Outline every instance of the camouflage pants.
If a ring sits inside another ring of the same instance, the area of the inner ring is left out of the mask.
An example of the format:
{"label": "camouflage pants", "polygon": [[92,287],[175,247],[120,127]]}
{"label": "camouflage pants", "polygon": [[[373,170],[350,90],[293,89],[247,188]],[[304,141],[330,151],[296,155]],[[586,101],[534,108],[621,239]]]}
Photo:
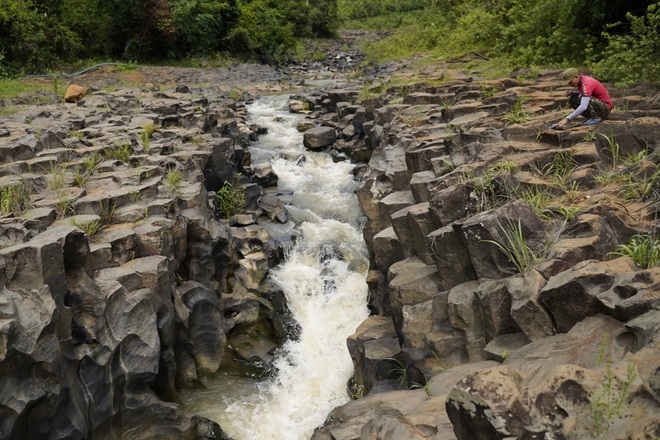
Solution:
{"label": "camouflage pants", "polygon": [[[580,115],[587,119],[598,117],[604,119],[608,117],[611,111],[605,102],[597,99],[591,96],[587,109]],[[568,100],[569,105],[574,109],[575,109],[580,105],[581,97],[578,93],[570,93]]]}

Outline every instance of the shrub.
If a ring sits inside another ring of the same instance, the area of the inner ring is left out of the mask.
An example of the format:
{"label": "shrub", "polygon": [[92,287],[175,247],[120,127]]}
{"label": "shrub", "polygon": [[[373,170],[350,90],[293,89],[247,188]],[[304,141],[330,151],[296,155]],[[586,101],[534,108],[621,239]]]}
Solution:
{"label": "shrub", "polygon": [[225,181],[220,189],[216,192],[217,208],[218,214],[220,218],[227,219],[244,209],[246,204],[245,197],[245,190],[241,188],[237,188],[229,182]]}
{"label": "shrub", "polygon": [[[660,62],[657,55],[660,51],[660,1],[648,6],[646,16],[637,17],[628,12],[626,17],[630,25],[630,32],[622,34],[611,33],[606,31],[602,34],[608,44],[600,54],[594,53],[591,57],[591,66],[595,74],[610,80],[615,80],[621,87],[637,82],[652,82],[660,80]],[[616,23],[607,27],[609,31],[615,30],[621,23]]]}
{"label": "shrub", "polygon": [[127,162],[130,157],[133,153],[133,149],[129,142],[115,142],[114,146],[108,153],[108,158],[113,158],[119,160],[123,162]]}

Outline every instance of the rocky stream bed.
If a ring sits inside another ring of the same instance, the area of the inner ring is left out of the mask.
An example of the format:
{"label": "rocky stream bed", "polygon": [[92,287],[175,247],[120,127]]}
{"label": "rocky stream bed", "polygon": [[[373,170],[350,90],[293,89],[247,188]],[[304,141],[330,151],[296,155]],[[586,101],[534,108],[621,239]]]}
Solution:
{"label": "rocky stream bed", "polygon": [[[268,375],[269,350],[296,334],[281,292],[269,280],[267,272],[281,262],[295,234],[269,235],[263,223],[287,221],[287,196],[276,192],[277,176],[269,165],[251,163],[250,144],[264,132],[246,119],[246,103],[263,93],[290,93],[290,111],[304,113],[305,146],[353,163],[372,266],[367,274],[371,315],[346,340],[356,371],[346,390],[354,399],[333,411],[312,438],[316,440],[390,439],[660,439],[660,268],[640,268],[631,258],[612,255],[617,245],[628,244],[634,235],[655,237],[659,200],[660,97],[658,84],[643,84],[622,91],[610,85],[616,107],[609,119],[596,126],[557,131],[548,128],[565,114],[565,85],[555,71],[485,80],[465,63],[434,60],[393,63],[343,81],[355,67],[360,53],[335,48],[325,63],[291,66],[287,71],[246,64],[223,69],[139,68],[123,72],[113,65],[62,81],[85,89],[68,103],[54,92],[5,100],[0,107],[0,328],[0,439],[193,439],[228,438],[216,423],[185,411],[178,403],[178,391],[201,386],[203,376],[221,373]],[[226,181],[245,192],[246,209],[228,219],[218,218],[215,194]],[[511,248],[505,237],[514,227],[522,237],[530,264],[516,266],[501,248]],[[301,88],[307,79],[342,79],[340,85],[314,89]]]}

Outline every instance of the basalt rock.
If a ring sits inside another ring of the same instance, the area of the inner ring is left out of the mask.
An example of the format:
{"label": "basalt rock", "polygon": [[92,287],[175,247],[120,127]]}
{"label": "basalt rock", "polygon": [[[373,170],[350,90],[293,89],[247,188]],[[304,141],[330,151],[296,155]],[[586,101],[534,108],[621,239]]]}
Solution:
{"label": "basalt rock", "polygon": [[[342,115],[338,122],[347,145],[331,147],[351,152],[363,145],[369,150],[368,167],[357,173],[363,183],[356,193],[366,219],[363,232],[372,260],[369,282],[373,316],[362,325],[390,320],[401,345],[389,351],[410,388],[424,388],[429,408],[437,400],[445,404],[449,422],[437,418],[444,412],[438,408],[428,415],[416,403],[421,390],[390,391],[390,377],[379,375],[356,348],[357,335],[348,340],[355,367],[354,384],[368,384],[367,395],[334,410],[327,425],[317,431],[314,439],[392,436],[399,438],[465,439],[508,438],[589,438],[601,434],[615,438],[653,437],[659,426],[657,388],[657,329],[656,267],[640,268],[629,258],[618,258],[632,238],[654,236],[657,207],[656,195],[642,194],[636,184],[618,184],[610,179],[624,172],[637,182],[647,182],[658,161],[653,152],[646,160],[622,162],[621,152],[632,158],[639,156],[644,144],[652,152],[658,144],[650,135],[658,123],[654,100],[644,99],[646,112],[614,111],[610,119],[594,127],[576,127],[561,133],[547,128],[550,121],[561,120],[565,86],[556,84],[558,72],[549,72],[521,85],[509,78],[491,83],[452,71],[455,80],[435,87],[421,81],[379,92],[380,97],[327,106],[328,115]],[[504,117],[516,105],[525,110],[531,119],[518,123],[505,122]],[[446,374],[455,378],[437,398],[433,384]],[[620,408],[605,407],[614,399],[623,402]],[[424,71],[430,77],[441,72],[432,66]],[[480,369],[485,359],[497,360]]]}
{"label": "basalt rock", "polygon": [[[3,217],[0,221],[0,368],[2,378],[0,438],[172,438],[183,439],[228,438],[215,422],[187,413],[177,402],[179,389],[202,386],[202,376],[230,370],[238,362],[246,362],[245,374],[252,374],[250,365],[260,365],[284,339],[295,336],[295,325],[286,322],[287,307],[264,277],[267,270],[278,262],[283,250],[255,221],[267,213],[284,222],[286,213],[281,203],[262,198],[261,186],[272,185],[278,178],[269,168],[251,168],[247,145],[253,134],[245,119],[245,106],[225,98],[220,90],[195,91],[181,82],[175,90],[125,88],[108,92],[93,88],[73,106],[46,105],[36,111],[28,106],[3,119],[0,140],[2,188],[10,188],[14,203],[4,202],[10,193],[3,189]],[[225,182],[235,183],[238,175],[245,176],[240,184],[257,188],[250,193],[251,222],[247,222],[248,234],[217,219],[213,198]],[[253,355],[232,350],[241,335],[250,335],[262,345]]]}

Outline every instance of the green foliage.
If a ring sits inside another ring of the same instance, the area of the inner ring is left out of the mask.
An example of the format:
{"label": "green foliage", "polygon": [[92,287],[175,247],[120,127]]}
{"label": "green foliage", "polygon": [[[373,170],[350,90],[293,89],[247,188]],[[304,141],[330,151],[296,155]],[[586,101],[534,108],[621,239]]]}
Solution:
{"label": "green foliage", "polygon": [[531,119],[531,115],[525,111],[522,107],[520,100],[513,105],[513,108],[504,115],[504,119],[507,125],[510,124],[514,124],[528,121]]}
{"label": "green foliage", "polygon": [[142,146],[143,150],[145,154],[150,154],[150,148],[151,136],[157,129],[155,125],[151,124],[148,124],[143,127],[143,130],[140,135],[140,142]]}
{"label": "green foliage", "polygon": [[361,398],[364,396],[365,388],[363,384],[359,384],[355,383],[353,379],[351,379],[348,384],[347,389],[348,394],[351,399],[352,400],[356,400]]}
{"label": "green foliage", "polygon": [[570,221],[574,219],[579,211],[579,208],[578,208],[574,206],[567,206],[561,205],[558,209],[559,214],[563,216],[567,221]]}
{"label": "green foliage", "polygon": [[547,189],[536,185],[532,185],[526,189],[526,190],[519,194],[519,197],[526,201],[531,207],[535,214],[540,217],[547,217],[547,207],[552,196]]}
{"label": "green foliage", "polygon": [[92,171],[88,170],[83,167],[76,167],[75,173],[73,179],[74,179],[74,183],[78,186],[84,188],[88,180],[91,175]]}
{"label": "green foliage", "polygon": [[120,59],[128,61],[214,57],[221,52],[272,63],[285,63],[296,45],[296,38],[334,37],[342,21],[394,32],[388,39],[364,45],[370,60],[382,61],[426,51],[433,51],[445,57],[454,57],[477,51],[491,57],[505,58],[511,67],[560,66],[569,64],[590,68],[599,78],[624,83],[660,80],[660,2],[654,1],[631,2],[626,0],[493,0],[486,2],[474,0],[102,0],[0,0],[0,78],[22,73],[44,73],[81,59]]}
{"label": "green foliage", "polygon": [[622,34],[617,32],[617,28],[621,28],[620,23],[613,23],[608,26],[608,31],[604,32],[603,36],[607,44],[602,53],[591,55],[591,65],[595,73],[601,77],[614,79],[622,86],[629,85],[635,82],[646,82],[657,81],[660,77],[660,60],[658,56],[660,52],[660,1],[648,6],[646,16],[636,16],[629,12],[625,14],[630,26],[630,31]]}
{"label": "green foliage", "polygon": [[73,201],[69,195],[66,191],[60,190],[57,194],[56,199],[54,203],[54,207],[56,214],[59,218],[63,218],[74,213],[73,205]]}
{"label": "green foliage", "polygon": [[45,91],[49,89],[49,86],[43,83],[36,83],[14,78],[0,78],[0,97],[12,98],[24,93],[31,93],[41,91]]}
{"label": "green foliage", "polygon": [[67,171],[65,167],[59,165],[52,168],[51,173],[47,177],[48,188],[52,190],[58,190],[66,186],[70,179],[69,173]]}
{"label": "green foliage", "polygon": [[127,162],[130,157],[133,153],[133,150],[129,142],[115,142],[115,145],[111,149],[107,151],[107,157],[110,158],[119,160],[123,162]]}
{"label": "green foliage", "polygon": [[398,381],[400,386],[408,388],[408,372],[407,367],[404,362],[396,358],[387,358],[387,360],[393,361],[395,365],[389,372],[392,373],[396,376],[396,380]]}
{"label": "green foliage", "polygon": [[631,177],[630,179],[623,182],[623,187],[620,192],[619,195],[627,201],[633,202],[636,201],[645,201],[652,197],[657,198],[660,194],[660,170],[657,170],[649,176],[645,176],[640,179]]}
{"label": "green foliage", "polygon": [[96,167],[104,158],[100,155],[98,151],[95,151],[90,154],[83,157],[82,161],[84,170],[82,171],[91,173]]}
{"label": "green foliage", "polygon": [[0,215],[4,215],[13,214],[18,215],[22,213],[30,207],[30,189],[28,185],[22,182],[16,182],[0,188]]}
{"label": "green foliage", "polygon": [[660,259],[660,240],[653,231],[653,233],[641,234],[634,235],[630,240],[628,244],[623,244],[617,245],[611,253],[612,256],[626,256],[631,258],[637,267],[642,269],[646,269],[657,266]]}
{"label": "green foliage", "polygon": [[326,59],[326,55],[324,52],[320,51],[317,51],[312,54],[312,61],[318,62],[323,61]]}
{"label": "green foliage", "polygon": [[29,72],[42,71],[53,67],[61,61],[102,51],[107,47],[107,30],[109,26],[106,3],[95,0],[60,0],[54,1],[32,0],[0,0],[0,41],[0,52],[4,52],[7,60],[16,67]]}
{"label": "green foliage", "polygon": [[561,150],[554,154],[550,163],[543,167],[543,176],[559,184],[563,185],[568,176],[573,172],[578,165],[577,161],[574,159],[572,150]]}
{"label": "green foliage", "polygon": [[220,218],[226,219],[242,211],[245,207],[246,202],[245,199],[245,193],[244,189],[236,187],[226,180],[216,194],[217,210]]}
{"label": "green foliage", "polygon": [[98,233],[103,229],[103,225],[101,224],[100,220],[96,219],[86,222],[79,221],[74,218],[71,221],[71,225],[78,228],[82,230],[88,238],[91,238]]}
{"label": "green foliage", "polygon": [[429,2],[422,0],[338,0],[338,6],[341,16],[344,20],[349,19],[358,19],[368,17],[374,17],[389,14],[422,9],[428,6]]}
{"label": "green foliage", "polygon": [[615,169],[620,162],[620,155],[621,155],[619,143],[616,140],[613,134],[610,134],[609,136],[602,133],[598,133],[606,142],[606,149],[609,154],[612,161],[612,168]]}
{"label": "green foliage", "polygon": [[333,37],[338,26],[337,0],[286,0],[277,2],[273,0],[62,0],[0,0],[0,77],[13,69],[31,73],[41,73],[64,63],[80,59],[119,59],[130,60],[174,58],[179,59],[200,56],[213,56],[217,52],[227,52],[228,47],[236,50],[238,55],[253,56],[266,61],[281,61],[295,42],[294,37]]}
{"label": "green foliage", "polygon": [[[404,12],[381,12],[383,7],[371,6],[371,0],[350,1],[340,1],[340,14],[353,19],[379,13],[382,23],[380,27],[393,32],[386,40],[364,45],[370,59],[382,61],[426,51],[432,51],[444,57],[454,57],[477,51],[487,56],[506,59],[510,67],[560,66],[564,65],[587,66],[603,79],[616,80],[624,84],[636,81],[658,81],[660,77],[660,62],[656,54],[660,52],[660,3],[645,1],[646,6],[623,0],[606,1],[602,0],[498,0],[486,2],[471,0],[460,2],[452,0],[439,1],[429,0],[422,2],[424,10]],[[370,28],[375,28],[375,20],[368,24]],[[365,10],[364,5],[369,5],[370,9]]]}
{"label": "green foliage", "polygon": [[591,410],[594,432],[595,435],[599,437],[607,431],[612,420],[617,417],[624,404],[625,400],[629,394],[630,387],[637,377],[636,367],[632,361],[628,361],[625,378],[618,378],[614,371],[611,360],[605,358],[609,335],[605,334],[599,347],[599,358],[597,363],[601,368],[604,364],[605,370],[603,376],[603,380],[594,391],[591,400]]}
{"label": "green foliage", "polygon": [[500,161],[487,168],[481,175],[475,176],[465,176],[469,179],[474,179],[471,197],[476,200],[476,211],[481,212],[495,208],[501,205],[511,198],[513,193],[505,184],[505,180],[497,176],[504,176],[513,172],[516,168],[515,163],[508,161]]}
{"label": "green foliage", "polygon": [[181,194],[181,190],[183,183],[183,173],[178,170],[171,170],[166,173],[164,178],[163,183],[173,196],[178,196]]}
{"label": "green foliage", "polygon": [[528,245],[523,232],[521,222],[514,223],[509,221],[507,226],[499,225],[503,235],[498,241],[492,240],[484,240],[484,242],[494,244],[506,257],[515,267],[516,271],[521,274],[525,273],[529,270],[543,261],[543,257],[535,253]]}
{"label": "green foliage", "polygon": [[294,36],[294,24],[287,21],[286,14],[280,9],[270,5],[268,0],[256,0],[252,2],[240,5],[240,17],[237,24],[229,33],[227,40],[234,52],[238,53],[251,54],[261,61],[268,63],[275,63],[284,59],[287,53],[295,48],[296,44]]}

